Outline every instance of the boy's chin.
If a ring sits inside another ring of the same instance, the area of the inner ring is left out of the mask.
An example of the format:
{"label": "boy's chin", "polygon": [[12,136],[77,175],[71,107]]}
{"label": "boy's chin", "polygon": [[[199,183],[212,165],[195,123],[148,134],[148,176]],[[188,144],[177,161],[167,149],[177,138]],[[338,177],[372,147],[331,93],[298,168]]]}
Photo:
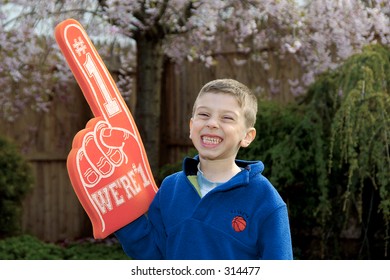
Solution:
{"label": "boy's chin", "polygon": [[235,160],[235,156],[232,156],[222,155],[219,153],[211,153],[213,152],[205,153],[201,153],[200,151],[199,156],[200,160],[207,161],[217,161],[226,160],[230,160],[234,161]]}
{"label": "boy's chin", "polygon": [[199,152],[199,158],[202,160],[215,160],[219,158],[219,154],[211,152]]}

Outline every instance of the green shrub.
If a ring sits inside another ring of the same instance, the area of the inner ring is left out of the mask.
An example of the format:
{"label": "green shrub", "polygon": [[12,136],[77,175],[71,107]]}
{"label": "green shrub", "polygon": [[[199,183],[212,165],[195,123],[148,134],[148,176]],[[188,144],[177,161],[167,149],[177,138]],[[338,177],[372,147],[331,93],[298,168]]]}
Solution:
{"label": "green shrub", "polygon": [[21,155],[15,146],[9,141],[0,137],[0,237],[11,236],[20,233],[21,227],[22,202],[27,193],[31,190],[33,181],[31,173],[31,169],[26,160]]}
{"label": "green shrub", "polygon": [[54,244],[41,241],[35,237],[27,235],[11,237],[0,240],[0,259],[3,260],[112,260],[129,259],[125,254],[120,245],[115,239],[107,239],[102,241],[92,240],[83,240],[76,242],[71,242],[67,244]]}
{"label": "green shrub", "polygon": [[65,247],[65,254],[64,259],[79,260],[124,260],[129,259],[123,250],[119,242],[115,239],[107,239],[100,241],[95,240],[91,239],[92,240],[84,240],[81,242],[75,242],[70,244]]}
{"label": "green shrub", "polygon": [[[308,93],[308,107],[317,111],[317,115],[328,116],[323,123],[322,130],[328,142],[325,150],[327,169],[325,185],[319,187],[323,188],[323,199],[328,202],[327,212],[323,212],[322,230],[324,239],[328,252],[324,251],[324,255],[337,255],[337,252],[328,249],[340,247],[340,239],[341,233],[351,227],[351,222],[360,230],[358,258],[379,258],[388,257],[388,247],[390,220],[390,147],[390,50],[380,45],[372,45],[366,47],[362,52],[351,57],[340,67],[331,72],[324,74],[311,88]],[[321,109],[318,104],[322,105]]]}
{"label": "green shrub", "polygon": [[34,237],[26,235],[22,236],[16,237],[11,237],[1,240],[0,241],[0,259],[17,260],[49,260],[62,259],[64,254],[64,250],[56,245],[52,244],[45,243]]}

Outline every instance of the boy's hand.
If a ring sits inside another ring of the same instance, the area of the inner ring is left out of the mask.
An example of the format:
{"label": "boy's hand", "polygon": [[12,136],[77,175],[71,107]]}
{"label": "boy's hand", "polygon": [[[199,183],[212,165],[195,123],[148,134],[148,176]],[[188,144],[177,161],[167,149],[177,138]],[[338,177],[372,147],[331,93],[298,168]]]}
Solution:
{"label": "boy's hand", "polygon": [[85,129],[81,130],[74,138],[72,148],[68,156],[67,165],[69,176],[74,189],[82,205],[86,211],[93,225],[94,238],[104,238],[137,218],[146,212],[157,190],[150,168],[145,150],[137,128],[130,112],[103,62],[86,33],[79,23],[71,18],[59,24],[56,28],[55,33],[56,39],[95,117],[88,122]]}

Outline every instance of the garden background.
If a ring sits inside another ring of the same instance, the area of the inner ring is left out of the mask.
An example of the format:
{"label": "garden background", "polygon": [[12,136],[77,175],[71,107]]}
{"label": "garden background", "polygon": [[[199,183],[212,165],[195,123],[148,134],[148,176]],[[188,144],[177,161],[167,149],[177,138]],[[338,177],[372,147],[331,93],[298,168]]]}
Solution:
{"label": "garden background", "polygon": [[[265,165],[265,173],[288,204],[295,259],[387,259],[389,255],[390,187],[389,119],[390,105],[390,4],[386,1],[308,1],[298,4],[293,1],[107,1],[1,1],[0,51],[0,246],[2,259],[36,258],[40,259],[101,258],[126,258],[113,237],[100,242],[92,239],[91,225],[74,193],[66,171],[66,160],[74,135],[83,128],[92,115],[53,38],[54,26],[63,19],[73,17],[84,24],[125,98],[141,132],[157,183],[165,176],[179,169],[183,156],[195,154],[188,135],[188,125],[194,99],[203,84],[215,78],[234,78],[248,85],[259,97],[258,138],[249,148],[240,152],[240,158],[262,160]],[[85,254],[74,246],[86,248]]]}

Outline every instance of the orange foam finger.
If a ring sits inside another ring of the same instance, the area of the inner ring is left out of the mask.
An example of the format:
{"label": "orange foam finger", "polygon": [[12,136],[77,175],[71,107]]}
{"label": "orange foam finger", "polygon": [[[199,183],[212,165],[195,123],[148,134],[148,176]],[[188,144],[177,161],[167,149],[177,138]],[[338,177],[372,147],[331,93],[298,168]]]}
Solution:
{"label": "orange foam finger", "polygon": [[[154,197],[157,190],[142,141],[133,118],[116,85],[105,65],[82,26],[75,19],[67,19],[56,26],[55,33],[56,40],[86,99],[95,117],[87,125],[85,129],[76,134],[67,162],[68,173],[73,187],[82,205],[86,211],[93,225],[93,233],[95,238],[103,238],[136,219],[147,211]],[[123,145],[116,149],[102,143],[122,143]],[[123,133],[117,133],[126,131],[125,138]],[[126,146],[125,150],[122,146]]]}

